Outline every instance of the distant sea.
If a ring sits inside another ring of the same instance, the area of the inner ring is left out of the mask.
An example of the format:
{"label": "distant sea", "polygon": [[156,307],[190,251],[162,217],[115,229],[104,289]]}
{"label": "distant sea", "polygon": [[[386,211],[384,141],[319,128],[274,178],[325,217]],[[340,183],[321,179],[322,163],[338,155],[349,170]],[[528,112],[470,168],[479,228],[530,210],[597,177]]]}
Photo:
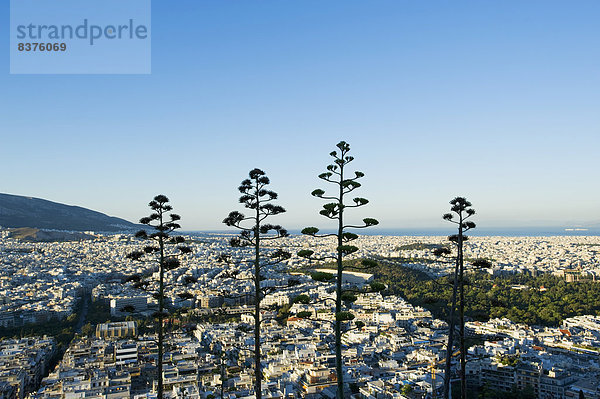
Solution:
{"label": "distant sea", "polygon": [[[574,228],[554,227],[527,227],[509,228],[504,227],[500,228],[476,228],[467,233],[471,236],[494,236],[517,237],[525,236],[529,237],[540,236],[596,236],[600,235],[600,228],[590,228],[586,230]],[[354,231],[362,235],[403,236],[447,236],[456,233],[457,230],[437,228],[409,228],[387,229],[378,229],[371,228],[367,229],[355,229]],[[197,236],[229,234],[237,234],[234,230],[217,230],[213,231],[186,231],[181,233]],[[290,229],[290,234],[295,235],[299,235],[301,230]],[[321,233],[330,233],[335,232],[332,230],[322,230]]]}

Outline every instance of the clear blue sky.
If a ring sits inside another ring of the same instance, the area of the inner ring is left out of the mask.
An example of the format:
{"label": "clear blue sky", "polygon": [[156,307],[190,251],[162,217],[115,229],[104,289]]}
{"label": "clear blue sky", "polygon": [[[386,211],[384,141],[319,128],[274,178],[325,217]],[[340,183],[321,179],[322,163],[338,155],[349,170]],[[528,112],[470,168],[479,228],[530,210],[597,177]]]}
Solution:
{"label": "clear blue sky", "polygon": [[288,213],[272,220],[293,228],[309,225],[327,226],[326,220],[317,214],[322,202],[308,194],[321,185],[316,176],[324,170],[334,146],[341,138],[351,143],[355,168],[366,173],[359,195],[371,199],[371,204],[354,213],[358,217],[377,217],[384,228],[444,226],[440,217],[453,197],[460,194],[473,201],[479,226],[523,226],[600,222],[600,52],[599,1],[355,1],[351,0],[245,1],[152,1],[152,75],[59,76],[9,75],[8,0],[0,8],[0,148],[1,192],[32,196],[78,205],[135,221],[148,213],[146,204],[156,193],[168,194],[186,229],[223,229],[221,221],[230,210],[239,209],[237,186],[251,168],[264,168]]}

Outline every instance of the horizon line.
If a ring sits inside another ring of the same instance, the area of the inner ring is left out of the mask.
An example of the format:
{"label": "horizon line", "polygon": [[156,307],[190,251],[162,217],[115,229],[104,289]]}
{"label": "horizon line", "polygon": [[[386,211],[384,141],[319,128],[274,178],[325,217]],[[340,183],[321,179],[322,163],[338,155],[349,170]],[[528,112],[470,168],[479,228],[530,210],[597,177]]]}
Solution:
{"label": "horizon line", "polygon": [[[600,235],[600,227],[579,227],[575,226],[571,227],[557,226],[526,226],[514,227],[490,226],[492,227],[476,228],[471,231],[466,235],[505,235],[513,233],[519,233],[529,235],[588,235]],[[442,236],[454,234],[455,229],[448,229],[441,227],[398,227],[394,228],[375,228],[362,231],[360,235],[431,235]],[[180,233],[200,233],[223,234],[237,234],[239,230],[229,229],[181,229]],[[293,234],[299,234],[303,228],[292,228],[287,231]],[[326,229],[320,229],[320,231],[326,233],[335,232],[337,229]]]}

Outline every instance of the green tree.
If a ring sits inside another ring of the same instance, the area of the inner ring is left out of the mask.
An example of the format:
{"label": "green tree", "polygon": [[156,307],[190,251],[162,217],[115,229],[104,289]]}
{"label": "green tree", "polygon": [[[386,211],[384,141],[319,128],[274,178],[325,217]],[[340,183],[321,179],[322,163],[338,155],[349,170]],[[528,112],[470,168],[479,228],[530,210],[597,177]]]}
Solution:
{"label": "green tree", "polygon": [[94,328],[93,327],[90,323],[87,323],[83,325],[81,331],[83,335],[87,337],[91,336],[94,332]]}
{"label": "green tree", "polygon": [[[492,318],[507,317],[516,323],[557,327],[562,320],[569,317],[600,312],[600,284],[592,281],[583,281],[566,284],[558,277],[547,274],[535,277],[521,274],[513,275],[492,276],[476,269],[465,280],[465,315],[480,321],[486,321]],[[452,274],[434,279],[424,273],[401,264],[397,260],[378,257],[378,266],[371,271],[379,281],[386,283],[389,294],[402,296],[415,306],[421,306],[431,311],[434,317],[445,320],[450,323],[449,313],[452,294]],[[566,300],[571,295],[581,308],[572,308]],[[511,288],[516,284],[527,285],[529,289],[517,290]],[[455,264],[454,252],[450,252],[446,261]],[[465,265],[470,267],[482,261],[477,259],[467,264],[465,259]],[[544,285],[545,291],[538,290]]]}
{"label": "green tree", "polygon": [[401,393],[404,395],[408,395],[414,391],[414,389],[412,385],[408,384],[404,385],[403,385],[401,389]]}
{"label": "green tree", "polygon": [[[135,234],[136,238],[152,242],[152,244],[144,247],[143,251],[134,251],[126,256],[133,261],[147,261],[158,262],[159,281],[158,291],[154,295],[159,304],[159,310],[155,314],[158,320],[158,395],[159,399],[163,399],[163,377],[162,373],[163,367],[163,321],[168,315],[165,311],[164,295],[165,283],[165,272],[180,267],[179,255],[192,253],[190,247],[184,245],[185,239],[181,236],[172,236],[173,232],[181,227],[178,222],[181,216],[171,212],[173,208],[169,203],[169,199],[163,195],[157,195],[148,205],[152,211],[150,215],[140,219],[140,223],[146,225],[153,231],[149,233],[144,230],[140,230]],[[140,277],[136,287],[147,288],[150,283],[142,281]]]}
{"label": "green tree", "polygon": [[[254,309],[253,313],[254,321],[254,353],[255,391],[256,399],[262,398],[261,331],[261,303],[265,296],[276,288],[261,286],[261,281],[265,279],[265,273],[267,269],[290,257],[289,253],[280,249],[274,249],[272,245],[267,247],[263,244],[288,236],[288,232],[283,227],[264,222],[268,218],[285,212],[284,208],[273,203],[278,197],[277,193],[266,188],[271,182],[263,171],[259,169],[254,169],[249,172],[249,178],[242,181],[238,189],[241,194],[239,202],[252,213],[249,217],[237,211],[232,211],[223,221],[226,225],[240,230],[240,234],[229,241],[232,248],[245,249],[249,251],[235,251],[241,258],[231,260],[243,268],[248,266],[253,269],[254,297]],[[220,257],[224,260],[232,256]]]}
{"label": "green tree", "polygon": [[[342,325],[354,319],[354,315],[344,309],[343,302],[350,302],[357,297],[349,292],[344,292],[342,282],[344,267],[344,258],[358,251],[358,247],[350,244],[359,236],[347,229],[360,229],[376,225],[378,221],[371,218],[365,218],[362,225],[345,224],[346,209],[361,207],[368,203],[367,199],[359,197],[353,198],[351,204],[346,203],[350,193],[362,186],[358,180],[364,176],[363,172],[355,171],[353,177],[347,177],[347,166],[354,158],[348,155],[351,146],[343,140],[336,145],[337,149],[329,154],[333,157],[333,163],[327,166],[327,171],[317,176],[322,180],[333,185],[335,194],[327,195],[323,189],[315,189],[311,194],[314,196],[328,201],[319,213],[323,216],[336,222],[337,232],[330,234],[318,234],[319,229],[315,227],[308,227],[302,230],[302,233],[313,237],[336,237],[336,245],[334,253],[330,256],[319,258],[314,258],[314,251],[310,250],[299,251],[298,255],[309,259],[323,261],[332,258],[336,263],[335,274],[331,276],[336,282],[335,319],[334,324],[337,385],[337,398],[342,399],[344,395],[344,380],[342,358]],[[373,267],[375,262],[366,260],[363,267]],[[327,278],[322,273],[321,278]]]}

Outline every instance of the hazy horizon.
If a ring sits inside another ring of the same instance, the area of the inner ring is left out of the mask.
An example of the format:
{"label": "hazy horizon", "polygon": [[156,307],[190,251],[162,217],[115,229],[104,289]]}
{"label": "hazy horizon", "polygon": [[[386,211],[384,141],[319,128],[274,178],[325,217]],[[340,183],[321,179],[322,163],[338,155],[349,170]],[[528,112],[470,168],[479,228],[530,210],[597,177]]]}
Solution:
{"label": "hazy horizon", "polygon": [[[565,229],[586,229],[588,233],[600,234],[600,221],[568,222],[568,221],[561,224],[545,221],[533,221],[528,224],[515,225],[498,223],[493,224],[483,225],[476,219],[480,216],[476,213],[472,220],[477,222],[477,227],[471,234],[477,235],[481,232],[500,231],[505,233],[513,230],[531,232],[547,231],[555,233]],[[383,231],[390,232],[395,230],[402,231],[421,231],[426,232],[429,230],[442,232],[448,230],[449,234],[454,226],[447,222],[443,221],[440,214],[436,224],[425,225],[416,223],[399,226],[387,225],[384,221],[380,221],[380,225],[361,230],[361,234],[373,235],[377,231]],[[296,224],[286,224],[279,221],[278,223],[283,225],[290,231],[298,232],[303,228],[309,226],[319,227],[323,231],[333,231],[335,226],[327,219],[317,214],[311,219],[314,223]],[[213,227],[189,227],[182,223],[183,231],[188,232],[225,232],[229,230],[222,224],[218,224],[213,218],[212,223]],[[120,215],[109,214],[99,209],[91,209],[81,204],[67,203],[64,205],[80,207],[107,214],[109,216],[121,218],[133,223],[138,223],[139,218],[145,216],[145,214],[136,219],[129,219]],[[35,198],[52,201],[46,198],[41,198],[34,195],[23,195],[23,197]],[[278,215],[278,219],[282,219],[286,214]],[[237,208],[243,213],[248,210],[241,208]],[[21,195],[12,193],[0,193],[0,194]],[[368,206],[362,210],[368,210]],[[359,217],[354,218],[359,221]]]}

